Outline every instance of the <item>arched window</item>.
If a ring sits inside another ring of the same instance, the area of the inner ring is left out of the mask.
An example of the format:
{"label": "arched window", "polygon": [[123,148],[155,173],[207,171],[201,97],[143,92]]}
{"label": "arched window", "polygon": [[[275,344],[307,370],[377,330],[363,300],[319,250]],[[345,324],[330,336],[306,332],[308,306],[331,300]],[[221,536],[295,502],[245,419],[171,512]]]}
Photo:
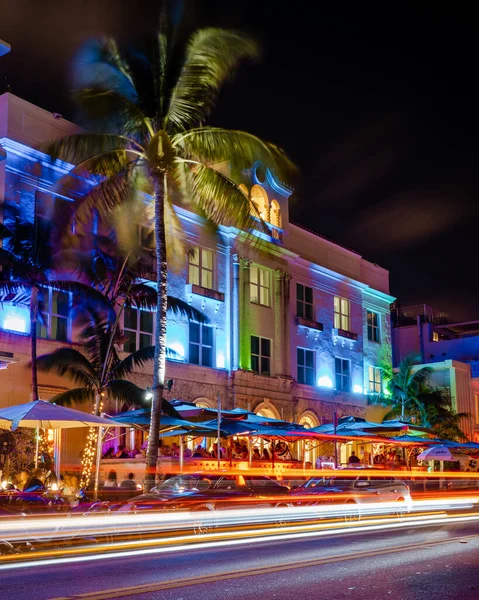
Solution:
{"label": "arched window", "polygon": [[251,208],[251,214],[256,217],[260,216],[263,220],[269,222],[269,206],[268,197],[264,189],[260,186],[256,184],[252,187],[251,194],[251,203],[254,205],[255,209]]}
{"label": "arched window", "polygon": [[217,408],[217,406],[214,402],[209,399],[205,397],[200,397],[196,399],[195,398],[194,403],[195,405],[200,408]]}
{"label": "arched window", "polygon": [[279,412],[271,403],[261,402],[254,410],[255,414],[259,416],[265,417],[269,419],[281,419]]}
{"label": "arched window", "polygon": [[271,216],[270,220],[271,224],[279,228],[282,228],[281,210],[279,204],[274,198],[271,202]]}
{"label": "arched window", "polygon": [[305,411],[301,416],[299,422],[299,424],[308,429],[311,429],[319,426],[319,420],[316,415],[312,412],[310,411]]}

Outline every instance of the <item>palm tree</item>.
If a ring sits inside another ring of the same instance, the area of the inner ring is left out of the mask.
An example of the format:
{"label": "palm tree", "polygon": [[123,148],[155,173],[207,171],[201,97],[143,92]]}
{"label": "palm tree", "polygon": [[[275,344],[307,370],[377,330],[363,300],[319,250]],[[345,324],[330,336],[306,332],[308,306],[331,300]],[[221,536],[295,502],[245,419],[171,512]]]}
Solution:
{"label": "palm tree", "polygon": [[392,367],[391,362],[385,356],[380,362],[385,392],[368,397],[368,404],[380,404],[390,408],[389,413],[385,415],[385,419],[400,417],[403,420],[412,420],[419,425],[433,429],[439,437],[447,439],[467,438],[460,428],[460,422],[462,418],[467,417],[467,413],[455,413],[449,394],[445,390],[432,385],[430,378],[432,371],[430,367],[415,368],[418,362],[419,358],[412,355],[403,359],[396,371]]}
{"label": "palm tree", "polygon": [[[55,395],[50,401],[62,405],[71,405],[75,403],[90,403],[93,408],[103,399],[119,400],[135,407],[145,407],[145,389],[123,378],[132,374],[135,368],[141,367],[154,358],[154,346],[144,347],[121,359],[117,349],[122,343],[124,339],[120,330],[116,333],[114,343],[110,345],[112,329],[111,323],[98,312],[92,311],[89,319],[80,334],[85,353],[69,347],[58,348],[51,353],[39,356],[37,360],[38,369],[45,372],[54,372],[61,376],[67,376],[80,386]],[[164,401],[163,409],[167,414],[178,416],[168,402]]]}
{"label": "palm tree", "polygon": [[7,222],[0,223],[0,238],[3,242],[0,252],[1,279],[0,284],[0,296],[4,302],[6,297],[18,305],[28,306],[30,311],[31,359],[32,399],[38,401],[37,354],[37,323],[42,321],[42,313],[45,307],[41,298],[50,288],[56,291],[73,294],[84,299],[88,298],[105,307],[103,296],[84,283],[58,279],[57,274],[59,266],[56,262],[54,239],[55,228],[51,221],[40,219],[35,215],[33,223],[19,207],[10,204],[4,206],[4,213],[8,218]]}
{"label": "palm tree", "polygon": [[284,173],[291,169],[291,164],[279,149],[248,133],[203,125],[214,106],[220,89],[242,60],[257,57],[256,44],[242,34],[213,28],[198,30],[191,36],[182,62],[178,62],[178,55],[167,28],[163,27],[157,36],[150,58],[122,55],[116,43],[110,39],[93,40],[79,53],[75,75],[75,96],[91,132],[60,139],[50,144],[48,151],[52,157],[58,157],[78,165],[76,172],[87,171],[101,176],[100,182],[83,200],[76,213],[79,225],[88,220],[93,207],[105,214],[139,196],[152,198],[154,208],[154,225],[158,291],[153,396],[147,459],[147,487],[153,485],[158,457],[160,415],[165,376],[167,292],[167,260],[174,254],[179,255],[178,244],[181,238],[181,226],[175,212],[173,202],[186,205],[217,224],[229,224],[248,231],[258,226],[258,220],[251,215],[251,202],[231,178],[225,174],[222,164],[229,162],[235,170],[249,167],[257,160]]}
{"label": "palm tree", "polygon": [[[153,251],[148,248],[136,246],[124,253],[113,230],[109,236],[94,235],[92,244],[91,236],[76,235],[71,239],[76,247],[62,252],[62,258],[80,278],[84,279],[92,287],[104,296],[104,304],[111,306],[110,317],[110,335],[103,364],[103,378],[110,360],[110,354],[113,350],[114,341],[118,338],[119,326],[122,313],[126,307],[151,310],[157,306],[157,291],[146,278],[150,278],[153,265]],[[203,324],[208,321],[204,314],[181,299],[167,295],[167,311]],[[95,314],[97,309],[87,297],[79,308],[84,314]],[[175,358],[172,350],[168,349],[172,358]]]}

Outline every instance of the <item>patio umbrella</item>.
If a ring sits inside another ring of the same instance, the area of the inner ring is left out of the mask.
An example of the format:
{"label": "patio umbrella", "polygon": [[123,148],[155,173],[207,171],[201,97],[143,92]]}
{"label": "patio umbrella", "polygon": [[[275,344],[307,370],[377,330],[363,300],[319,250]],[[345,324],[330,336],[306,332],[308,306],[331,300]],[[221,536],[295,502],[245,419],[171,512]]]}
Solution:
{"label": "patio umbrella", "polygon": [[19,427],[42,429],[58,429],[82,427],[109,427],[121,425],[112,420],[50,403],[42,400],[22,404],[13,406],[0,410],[0,428],[14,431]]}
{"label": "patio umbrella", "polygon": [[453,461],[468,461],[469,457],[460,451],[456,449],[451,447],[447,447],[443,445],[436,445],[429,448],[421,453],[417,456],[417,460],[424,460]]}

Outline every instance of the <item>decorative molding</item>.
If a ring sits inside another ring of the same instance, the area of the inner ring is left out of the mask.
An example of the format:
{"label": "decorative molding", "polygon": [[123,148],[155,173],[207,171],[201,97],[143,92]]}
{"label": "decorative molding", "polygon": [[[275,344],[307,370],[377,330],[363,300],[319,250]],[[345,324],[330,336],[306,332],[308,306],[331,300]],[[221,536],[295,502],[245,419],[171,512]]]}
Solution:
{"label": "decorative molding", "polygon": [[210,298],[220,302],[224,302],[225,298],[225,294],[217,291],[194,284],[186,284],[186,288],[185,290],[187,294],[195,294],[202,297],[206,298]]}
{"label": "decorative molding", "polygon": [[333,329],[333,332],[336,336],[344,338],[349,340],[356,341],[358,340],[358,334],[350,331],[348,331],[341,329]]}
{"label": "decorative molding", "polygon": [[296,317],[296,324],[300,326],[302,326],[319,331],[323,331],[324,329],[323,324],[319,322],[311,320],[306,318],[300,317]]}

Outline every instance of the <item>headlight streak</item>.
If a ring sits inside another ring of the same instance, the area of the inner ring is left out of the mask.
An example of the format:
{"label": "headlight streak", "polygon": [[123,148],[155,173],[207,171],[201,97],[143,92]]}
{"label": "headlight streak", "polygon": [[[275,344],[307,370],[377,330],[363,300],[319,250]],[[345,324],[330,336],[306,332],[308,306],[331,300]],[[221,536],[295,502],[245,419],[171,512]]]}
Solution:
{"label": "headlight streak", "polygon": [[[122,558],[164,554],[184,550],[193,550],[209,548],[229,547],[239,545],[263,543],[274,541],[284,541],[296,539],[348,534],[352,532],[357,533],[378,531],[392,529],[404,529],[411,525],[409,521],[401,520],[382,524],[366,525],[358,524],[352,531],[350,527],[345,527],[332,530],[314,531],[303,531],[295,533],[277,533],[277,530],[267,530],[275,532],[274,535],[263,535],[256,537],[243,537],[232,540],[227,539],[194,543],[182,546],[174,545],[163,546],[159,548],[150,548],[109,552],[91,554],[86,556],[61,557],[39,560],[33,560],[0,565],[0,570],[5,570],[69,564],[102,560],[116,558]],[[466,516],[422,519],[415,520],[415,526],[426,526],[436,524],[442,524],[479,521],[479,515],[464,515]],[[180,540],[182,538],[169,538],[169,541]],[[165,539],[160,541],[165,544]],[[217,537],[212,534],[212,538]]]}
{"label": "headlight streak", "polygon": [[213,511],[183,512],[114,513],[77,516],[73,517],[60,515],[43,519],[39,518],[12,519],[5,523],[0,523],[0,540],[15,541],[30,538],[37,540],[124,534],[128,533],[155,532],[190,529],[198,523],[213,527],[231,527],[249,525],[262,525],[279,522],[284,523],[320,519],[341,518],[345,516],[361,516],[394,514],[402,510],[417,512],[440,511],[471,508],[479,502],[477,497],[447,498],[421,500],[401,503],[395,502],[380,502],[368,504],[322,504],[310,506],[299,506],[264,508],[233,509]]}

